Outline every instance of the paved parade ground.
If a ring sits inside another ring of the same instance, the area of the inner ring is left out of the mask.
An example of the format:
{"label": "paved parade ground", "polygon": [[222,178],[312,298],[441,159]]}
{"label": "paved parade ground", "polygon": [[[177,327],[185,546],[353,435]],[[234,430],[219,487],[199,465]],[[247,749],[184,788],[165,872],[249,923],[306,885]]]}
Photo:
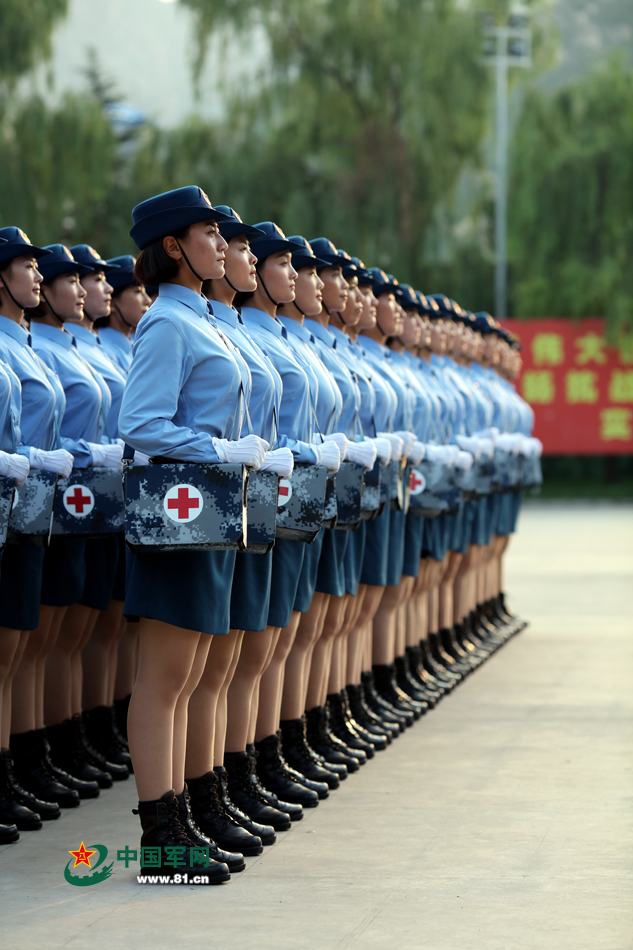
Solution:
{"label": "paved parade ground", "polygon": [[[382,948],[425,950],[630,950],[633,937],[632,879],[633,703],[633,505],[531,504],[524,509],[508,561],[506,584],[511,607],[532,623],[420,722],[346,782],[259,858],[247,859],[247,870],[222,887],[139,887],[133,869],[116,860],[116,850],[139,845],[133,781],[126,782],[35,832],[23,832],[19,843],[0,849],[0,946],[5,950],[29,950],[222,947],[228,950],[336,950]],[[90,887],[70,887],[62,875],[70,855],[82,843],[105,845],[114,864],[111,879]]]}

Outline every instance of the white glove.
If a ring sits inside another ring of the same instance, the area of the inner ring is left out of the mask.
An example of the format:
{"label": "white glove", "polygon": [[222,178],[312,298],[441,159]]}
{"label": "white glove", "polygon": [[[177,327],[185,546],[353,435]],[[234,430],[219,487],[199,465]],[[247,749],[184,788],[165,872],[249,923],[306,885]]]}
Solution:
{"label": "white glove", "polygon": [[149,456],[135,449],[134,453],[134,457],[132,461],[132,465],[148,465],[150,460]]}
{"label": "white glove", "polygon": [[340,467],[340,455],[338,447],[335,442],[326,442],[321,444],[312,446],[317,455],[317,463],[327,466],[329,475],[336,473]]}
{"label": "white glove", "polygon": [[497,445],[504,451],[517,455],[521,448],[521,441],[516,434],[501,434],[497,439]]}
{"label": "white glove", "polygon": [[391,444],[392,449],[391,456],[391,460],[398,460],[402,457],[403,451],[403,439],[394,433],[386,433],[382,432],[378,434],[380,438],[387,439]]}
{"label": "white glove", "polygon": [[116,442],[111,444],[89,443],[88,444],[92,457],[92,465],[96,466],[117,467],[122,471],[122,461],[123,449],[121,445]]}
{"label": "white glove", "polygon": [[21,487],[25,482],[30,468],[29,461],[25,456],[18,454],[10,454],[0,451],[0,475],[15,479],[17,487]]}
{"label": "white glove", "polygon": [[272,472],[285,478],[289,478],[293,472],[294,464],[294,459],[292,452],[289,448],[280,448],[268,451],[265,456],[265,459],[258,471],[267,472]]}
{"label": "white glove", "polygon": [[413,447],[409,453],[408,451],[408,457],[411,462],[416,465],[424,458],[426,450],[424,443],[416,440],[413,445]]}
{"label": "white glove", "polygon": [[529,444],[529,453],[530,457],[539,458],[541,457],[543,450],[543,443],[539,439],[531,436],[528,440]]}
{"label": "white glove", "polygon": [[225,439],[213,438],[213,444],[221,462],[234,463],[241,463],[254,470],[258,470],[264,461],[266,453],[270,447],[268,442],[255,435],[249,435],[234,441],[230,441]]}
{"label": "white glove", "polygon": [[378,457],[382,466],[388,465],[391,459],[392,448],[391,443],[387,438],[374,438],[369,440],[376,448]]}
{"label": "white glove", "polygon": [[426,450],[426,457],[431,461],[437,461],[442,463],[448,465],[453,463],[453,454],[451,446],[444,445],[440,446],[432,445],[427,445]]}
{"label": "white glove", "polygon": [[492,440],[495,445],[500,434],[500,430],[496,427],[491,427],[480,431],[473,434],[478,438],[483,438]]}
{"label": "white glove", "polygon": [[349,444],[347,437],[342,433],[337,432],[322,436],[324,440],[333,442],[339,447],[340,459],[341,463],[345,459]]}
{"label": "white glove", "polygon": [[402,430],[394,433],[403,440],[403,455],[409,458],[416,440],[416,437],[414,433],[407,430]]}
{"label": "white glove", "polygon": [[363,441],[359,442],[350,442],[347,451],[347,460],[355,463],[364,465],[366,471],[370,471],[374,466],[377,455],[377,447],[369,441]]}
{"label": "white glove", "polygon": [[477,437],[472,437],[457,435],[456,440],[457,444],[461,450],[468,452],[477,460],[481,452],[481,439]]}
{"label": "white glove", "polygon": [[460,451],[455,466],[465,472],[469,471],[472,466],[474,462],[474,457],[469,451]]}
{"label": "white glove", "polygon": [[30,447],[30,468],[54,472],[58,474],[63,478],[68,478],[73,468],[74,460],[72,454],[65,450],[61,449],[50,451],[45,451],[34,447]]}

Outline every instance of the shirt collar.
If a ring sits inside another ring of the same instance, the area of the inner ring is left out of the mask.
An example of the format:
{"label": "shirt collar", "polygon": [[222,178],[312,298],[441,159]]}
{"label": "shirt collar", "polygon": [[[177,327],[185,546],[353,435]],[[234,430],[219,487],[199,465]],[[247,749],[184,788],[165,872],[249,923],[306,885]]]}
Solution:
{"label": "shirt collar", "polygon": [[70,331],[75,338],[91,346],[98,346],[99,342],[97,336],[90,330],[87,327],[80,324],[77,325],[73,324],[73,329]]}
{"label": "shirt collar", "polygon": [[276,317],[272,317],[260,309],[249,307],[243,307],[241,310],[241,315],[247,327],[249,324],[259,326],[276,336],[286,338],[287,334],[286,329]]}
{"label": "shirt collar", "polygon": [[114,346],[126,352],[132,349],[132,341],[122,333],[112,327],[104,327],[99,330],[100,337],[107,339]]}
{"label": "shirt collar", "polygon": [[307,343],[315,343],[314,337],[311,333],[305,326],[291,318],[281,316],[279,319],[289,335],[295,336]]}
{"label": "shirt collar", "polygon": [[334,338],[336,345],[345,345],[352,346],[353,342],[350,337],[337,327],[330,326],[329,331]]}
{"label": "shirt collar", "polygon": [[337,343],[332,330],[316,321],[306,318],[303,325],[310,331],[315,338],[317,338],[333,349],[336,348]]}
{"label": "shirt collar", "polygon": [[159,286],[159,295],[158,300],[168,298],[179,302],[196,312],[199,316],[208,317],[213,313],[213,308],[209,309],[206,298],[190,289],[179,284],[169,283],[161,283]]}
{"label": "shirt collar", "polygon": [[76,349],[76,340],[69,332],[59,328],[45,324],[40,323],[35,320],[31,322],[31,336],[35,338],[45,338],[59,345],[68,350],[74,345]]}
{"label": "shirt collar", "polygon": [[212,304],[215,317],[222,322],[231,326],[232,327],[237,327],[238,323],[238,312],[232,307],[228,306],[223,303],[216,300],[213,300]]}
{"label": "shirt collar", "polygon": [[6,317],[0,315],[0,331],[11,337],[22,345],[27,347],[29,340],[29,333],[25,328]]}
{"label": "shirt collar", "polygon": [[372,352],[383,357],[388,353],[387,348],[370,337],[366,336],[362,336],[363,346],[366,351],[371,353]]}

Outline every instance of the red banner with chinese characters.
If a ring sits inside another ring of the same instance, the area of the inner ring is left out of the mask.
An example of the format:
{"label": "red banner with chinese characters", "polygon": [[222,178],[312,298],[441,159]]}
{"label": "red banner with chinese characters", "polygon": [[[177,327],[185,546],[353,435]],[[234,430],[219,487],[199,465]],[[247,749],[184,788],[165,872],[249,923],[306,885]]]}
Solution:
{"label": "red banner with chinese characters", "polygon": [[519,336],[522,344],[523,372],[517,384],[519,391],[535,411],[535,435],[544,443],[544,453],[549,455],[582,454],[633,454],[633,335],[622,337],[617,347],[607,344],[604,320],[596,318],[577,320],[555,318],[524,320],[503,320],[503,325]]}

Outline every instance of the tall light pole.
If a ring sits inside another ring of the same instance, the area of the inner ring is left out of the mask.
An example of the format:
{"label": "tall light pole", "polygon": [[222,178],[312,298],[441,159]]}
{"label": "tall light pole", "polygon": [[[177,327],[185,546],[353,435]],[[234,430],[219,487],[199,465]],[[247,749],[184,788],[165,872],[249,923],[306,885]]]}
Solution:
{"label": "tall light pole", "polygon": [[526,16],[518,15],[509,16],[507,25],[497,25],[492,15],[485,15],[484,20],[484,56],[487,63],[495,67],[496,79],[495,218],[495,308],[497,318],[507,317],[507,191],[508,169],[508,71],[511,66],[531,67],[531,34]]}

